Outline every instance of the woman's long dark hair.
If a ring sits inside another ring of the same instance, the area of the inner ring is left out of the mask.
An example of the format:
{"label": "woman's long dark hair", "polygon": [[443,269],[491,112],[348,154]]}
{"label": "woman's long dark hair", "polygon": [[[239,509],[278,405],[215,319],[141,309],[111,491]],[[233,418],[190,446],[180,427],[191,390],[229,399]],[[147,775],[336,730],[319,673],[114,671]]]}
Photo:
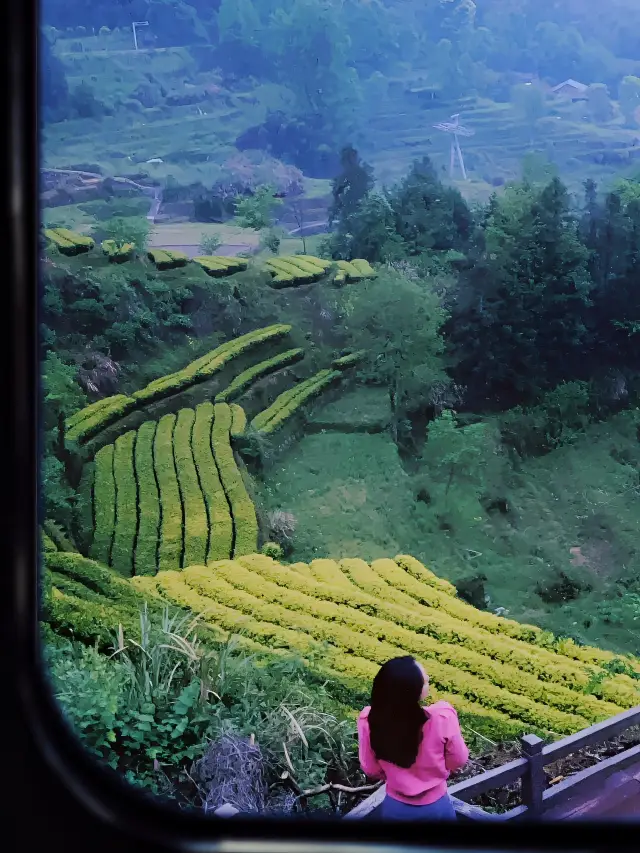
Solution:
{"label": "woman's long dark hair", "polygon": [[371,697],[371,709],[368,716],[371,746],[378,760],[383,760],[408,769],[415,762],[422,739],[424,725],[429,716],[419,704],[421,694],[424,684],[423,676],[414,658],[410,656],[404,656],[391,659],[382,666],[374,679]]}

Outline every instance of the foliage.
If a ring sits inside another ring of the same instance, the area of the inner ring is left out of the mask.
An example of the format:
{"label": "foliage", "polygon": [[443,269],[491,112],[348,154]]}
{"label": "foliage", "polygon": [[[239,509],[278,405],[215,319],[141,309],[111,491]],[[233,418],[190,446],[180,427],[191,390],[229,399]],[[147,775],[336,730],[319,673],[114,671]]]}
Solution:
{"label": "foliage", "polygon": [[340,160],[340,173],[333,179],[332,192],[333,201],[329,214],[329,224],[338,223],[338,230],[345,233],[350,230],[350,221],[362,201],[374,187],[373,168],[362,161],[357,151],[351,146],[347,146],[341,151]]}
{"label": "foliage", "polygon": [[628,125],[638,125],[638,108],[640,108],[640,78],[632,75],[626,75],[620,84],[619,89],[619,96],[620,106]]}
{"label": "foliage", "polygon": [[153,792],[199,806],[201,792],[189,781],[192,762],[203,754],[208,743],[226,732],[256,736],[265,758],[268,781],[275,781],[290,764],[301,787],[312,787],[325,781],[326,772],[338,773],[345,782],[357,782],[359,774],[354,754],[354,723],[318,683],[313,686],[303,665],[293,656],[260,663],[237,651],[237,638],[215,647],[203,647],[193,630],[197,619],[169,615],[166,609],[160,622],[161,637],[151,634],[152,621],[146,611],[142,611],[138,636],[119,633],[112,657],[105,657],[94,650],[66,640],[46,647],[53,689],[67,719],[88,748],[131,781]]}
{"label": "foliage", "polygon": [[198,246],[200,253],[204,256],[211,256],[216,255],[216,253],[222,244],[221,238],[216,234],[207,234],[203,233],[200,240],[199,247]]}
{"label": "foliage", "polygon": [[595,121],[602,123],[609,121],[613,118],[614,111],[608,88],[605,84],[599,83],[595,83],[590,86],[588,90],[588,104],[590,112]]}
{"label": "foliage", "polygon": [[238,223],[241,227],[250,228],[258,231],[272,227],[275,212],[282,204],[282,200],[274,196],[275,189],[269,184],[258,188],[253,195],[245,196],[236,202],[235,210]]}
{"label": "foliage", "polygon": [[261,236],[260,243],[260,247],[266,249],[276,256],[279,252],[283,235],[281,230],[272,228],[270,228]]}
{"label": "foliage", "polygon": [[555,389],[544,394],[537,405],[528,407],[516,406],[500,417],[500,425],[504,441],[518,451],[521,456],[534,456],[574,441],[591,420],[588,383],[576,381],[562,384]]}
{"label": "foliage", "polygon": [[261,552],[262,554],[271,558],[277,561],[282,560],[284,555],[284,551],[282,547],[278,544],[273,542],[268,542],[263,545]]}
{"label": "foliage", "polygon": [[77,370],[75,366],[67,364],[55,353],[47,352],[42,365],[43,404],[42,423],[43,436],[42,445],[42,485],[45,515],[52,518],[68,530],[71,526],[77,497],[68,479],[66,466],[70,463],[64,452],[62,433],[65,416],[86,403],[86,397],[76,380]]}
{"label": "foliage", "polygon": [[[422,659],[430,675],[431,698],[452,698],[463,722],[476,722],[475,730],[491,738],[529,726],[539,731],[566,733],[583,727],[586,721],[607,718],[618,708],[634,707],[638,697],[637,683],[616,675],[602,681],[596,696],[584,692],[594,670],[615,655],[554,639],[550,648],[541,630],[477,610],[455,597],[455,588],[443,582],[411,556],[377,560],[369,566],[363,560],[315,560],[308,566],[287,567],[257,554],[217,564],[215,573],[201,566],[132,581],[138,587],[159,590],[173,602],[200,611],[204,621],[227,631],[229,625],[241,626],[244,638],[264,649],[285,647],[309,659],[310,667],[319,677],[329,678],[345,687],[344,697],[352,702],[367,687],[378,666],[402,649]],[[628,661],[637,669],[637,660]]]}
{"label": "foliage", "polygon": [[479,491],[484,487],[484,472],[492,465],[493,459],[499,451],[499,444],[489,424],[482,422],[462,427],[457,423],[455,413],[450,410],[444,410],[428,427],[427,441],[422,452],[422,463],[427,469],[430,482],[444,485],[444,495],[445,503],[453,483],[461,479],[474,484]]}
{"label": "foliage", "polygon": [[357,286],[346,291],[341,303],[344,327],[354,348],[366,350],[368,356],[362,368],[367,376],[388,386],[395,415],[396,431],[409,412],[418,410],[427,402],[433,384],[444,377],[444,342],[441,331],[448,316],[431,282],[427,280],[414,280],[390,269],[381,271],[377,279],[362,282]]}
{"label": "foliage", "polygon": [[542,189],[525,185],[510,187],[500,199],[494,197],[489,205],[482,236],[477,247],[478,261],[469,273],[469,280],[474,292],[472,303],[454,312],[448,331],[450,338],[463,353],[459,375],[466,385],[483,389],[483,394],[493,393],[500,399],[525,399],[577,373],[587,337],[586,317],[592,283],[587,266],[588,252],[577,236],[570,212],[567,190],[558,179],[554,179]]}

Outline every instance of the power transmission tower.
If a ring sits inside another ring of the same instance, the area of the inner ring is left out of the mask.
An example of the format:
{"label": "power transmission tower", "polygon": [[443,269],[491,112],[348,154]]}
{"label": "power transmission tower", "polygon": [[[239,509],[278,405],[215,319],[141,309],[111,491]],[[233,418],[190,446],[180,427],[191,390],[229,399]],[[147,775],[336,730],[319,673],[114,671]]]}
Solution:
{"label": "power transmission tower", "polygon": [[145,21],[146,22],[133,22],[132,25],[133,34],[135,50],[138,50],[137,27],[145,26],[149,26],[149,23]]}
{"label": "power transmission tower", "polygon": [[453,179],[456,159],[458,160],[464,180],[468,180],[458,136],[470,137],[474,135],[475,131],[464,126],[459,123],[459,113],[451,116],[452,121],[439,123],[433,126],[434,128],[447,133],[451,136],[450,163],[450,175]]}

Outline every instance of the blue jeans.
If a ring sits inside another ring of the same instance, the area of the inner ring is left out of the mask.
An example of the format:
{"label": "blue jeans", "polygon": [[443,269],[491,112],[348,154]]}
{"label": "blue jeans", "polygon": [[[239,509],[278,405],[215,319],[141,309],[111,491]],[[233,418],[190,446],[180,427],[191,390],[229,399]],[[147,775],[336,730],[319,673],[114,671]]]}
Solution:
{"label": "blue jeans", "polygon": [[429,821],[453,821],[457,820],[455,810],[449,795],[446,794],[435,802],[425,805],[409,805],[394,799],[387,795],[381,805],[380,816],[382,820]]}

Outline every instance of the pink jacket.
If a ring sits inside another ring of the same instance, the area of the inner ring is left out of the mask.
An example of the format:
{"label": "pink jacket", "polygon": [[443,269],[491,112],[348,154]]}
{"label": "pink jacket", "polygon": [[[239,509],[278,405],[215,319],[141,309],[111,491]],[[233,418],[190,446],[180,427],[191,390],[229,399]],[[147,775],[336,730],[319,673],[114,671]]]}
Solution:
{"label": "pink jacket", "polygon": [[358,718],[359,756],[362,769],[366,776],[385,779],[387,795],[398,801],[414,805],[426,805],[434,802],[446,794],[449,774],[462,767],[468,760],[469,752],[462,735],[455,709],[448,702],[440,701],[425,708],[429,716],[423,728],[423,736],[416,760],[410,768],[405,769],[384,760],[378,761],[371,747],[368,718],[370,706],[365,707]]}

